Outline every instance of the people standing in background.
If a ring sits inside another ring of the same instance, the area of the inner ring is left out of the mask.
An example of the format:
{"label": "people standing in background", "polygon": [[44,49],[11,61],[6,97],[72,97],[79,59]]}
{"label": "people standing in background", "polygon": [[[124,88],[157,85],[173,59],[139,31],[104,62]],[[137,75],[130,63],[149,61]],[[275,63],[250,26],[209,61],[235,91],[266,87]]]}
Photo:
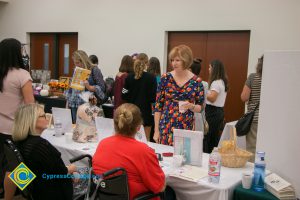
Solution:
{"label": "people standing in background", "polygon": [[[202,80],[202,82],[204,89],[204,102],[202,111],[199,113],[195,113],[195,131],[202,131],[204,134],[204,129],[203,118],[202,120],[203,116],[205,119],[205,109],[206,97],[208,89],[208,84],[207,82]],[[195,75],[200,77],[201,69],[201,64],[202,60],[198,58],[196,59],[194,59],[192,64],[191,66],[191,70]],[[203,143],[205,144],[205,140]]]}
{"label": "people standing in background", "polygon": [[[93,65],[89,59],[87,54],[83,51],[82,50],[78,50],[74,52],[73,51],[72,58],[75,66],[90,70],[91,70],[91,73],[88,80],[84,82],[86,89],[90,91],[95,92],[96,95],[97,91],[102,98],[105,90],[105,87],[102,75],[100,69],[96,66]],[[71,109],[72,119],[73,125],[74,123],[75,125],[76,121],[77,110],[80,105],[84,103],[85,102],[81,99],[80,94],[83,91],[71,88],[67,91],[66,97],[67,99],[67,107]],[[98,79],[97,80],[92,77],[98,77]],[[103,82],[103,84],[101,81],[101,77]]]}
{"label": "people standing in background", "polygon": [[[157,90],[155,113],[155,130],[153,139],[158,143],[169,145],[173,145],[173,128],[180,129],[192,130],[194,123],[194,112],[201,112],[204,99],[204,91],[201,79],[192,73],[190,69],[193,59],[192,51],[187,45],[180,45],[173,48],[169,54],[169,59],[174,71],[172,71],[162,75],[160,84]],[[179,101],[183,101],[185,102],[182,108],[183,112],[179,112]]]}
{"label": "people standing in background", "polygon": [[262,74],[263,64],[263,56],[261,56],[258,60],[258,62],[256,68],[256,73],[251,73],[246,81],[241,94],[241,99],[243,102],[247,102],[247,112],[253,111],[257,104],[258,105],[257,109],[256,109],[252,123],[249,131],[246,136],[246,150],[252,153],[253,153],[253,157],[250,160],[250,162],[254,162],[255,155],[256,149],[257,131],[258,123],[259,112],[259,108],[261,89]]}
{"label": "people standing in background", "polygon": [[121,104],[125,103],[123,99],[122,98],[122,90],[125,84],[125,79],[127,78],[128,74],[133,72],[133,59],[131,56],[127,55],[126,55],[122,57],[121,63],[119,69],[119,71],[116,76],[115,78],[114,87],[114,93],[113,91],[114,97],[114,110],[116,110]]}
{"label": "people standing in background", "polygon": [[157,85],[159,85],[161,76],[161,68],[159,59],[155,57],[151,57],[149,60],[149,65],[147,71],[148,72],[154,75],[156,78]]}
{"label": "people standing in background", "polygon": [[0,194],[3,193],[3,187],[5,187],[5,195],[6,199],[12,199],[16,188],[15,184],[8,178],[7,166],[7,162],[6,158],[4,154],[4,143],[6,139],[11,139],[13,123],[14,121],[14,115],[19,106],[23,104],[27,104],[34,103],[34,98],[32,86],[32,79],[28,71],[24,70],[24,63],[22,59],[21,48],[21,44],[18,40],[11,38],[5,39],[0,42],[0,110],[0,178]]}
{"label": "people standing in background", "polygon": [[122,99],[129,103],[136,104],[134,105],[138,106],[142,113],[143,121],[144,128],[148,142],[150,140],[150,136],[151,128],[154,124],[154,120],[153,118],[151,104],[155,102],[156,90],[157,89],[156,78],[151,74],[145,71],[147,67],[148,63],[148,56],[145,54],[139,54],[138,59],[134,63],[134,73],[129,74],[125,81],[124,89],[123,87],[122,92]]}
{"label": "people standing in background", "polygon": [[206,119],[209,125],[209,130],[207,134],[204,138],[204,141],[206,141],[206,144],[204,144],[204,153],[211,153],[214,147],[217,147],[220,139],[219,131],[221,127],[224,120],[224,109],[223,109],[225,102],[227,94],[228,88],[229,90],[227,75],[223,63],[219,60],[213,60],[209,66],[209,89],[207,93],[206,102],[206,106],[205,111]]}
{"label": "people standing in background", "polygon": [[89,59],[93,65],[92,65],[91,69],[91,73],[87,81],[84,83],[87,90],[94,93],[94,94],[97,99],[97,106],[99,106],[106,102],[108,97],[107,98],[106,91],[106,85],[104,80],[103,75],[98,65],[98,57],[95,55],[91,55],[90,54]]}

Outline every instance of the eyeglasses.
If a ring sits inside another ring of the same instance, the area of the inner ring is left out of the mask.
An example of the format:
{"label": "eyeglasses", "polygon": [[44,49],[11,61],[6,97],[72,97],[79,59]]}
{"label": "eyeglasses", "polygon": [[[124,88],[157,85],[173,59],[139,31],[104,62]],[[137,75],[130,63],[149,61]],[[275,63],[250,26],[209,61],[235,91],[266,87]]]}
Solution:
{"label": "eyeglasses", "polygon": [[46,119],[46,115],[44,114],[37,117],[41,118],[42,117]]}

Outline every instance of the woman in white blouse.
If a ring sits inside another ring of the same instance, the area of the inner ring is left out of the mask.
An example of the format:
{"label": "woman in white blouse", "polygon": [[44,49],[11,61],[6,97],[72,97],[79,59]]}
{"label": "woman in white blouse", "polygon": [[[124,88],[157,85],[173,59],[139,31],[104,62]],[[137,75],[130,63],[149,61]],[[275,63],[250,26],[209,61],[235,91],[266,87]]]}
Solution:
{"label": "woman in white blouse", "polygon": [[209,90],[207,94],[206,101],[206,107],[205,109],[206,119],[209,125],[209,129],[208,133],[205,137],[204,152],[210,153],[214,147],[218,146],[219,141],[220,137],[219,132],[220,128],[222,125],[224,117],[224,109],[223,109],[225,102],[227,94],[228,88],[228,82],[227,75],[225,71],[225,68],[222,62],[218,60],[213,60],[209,66]]}

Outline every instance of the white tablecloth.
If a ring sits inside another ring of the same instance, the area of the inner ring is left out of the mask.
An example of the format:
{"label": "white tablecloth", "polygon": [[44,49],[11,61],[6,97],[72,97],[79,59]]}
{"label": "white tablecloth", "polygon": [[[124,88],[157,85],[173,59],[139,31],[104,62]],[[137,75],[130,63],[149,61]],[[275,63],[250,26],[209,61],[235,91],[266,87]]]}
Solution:
{"label": "white tablecloth", "polygon": [[[243,172],[249,172],[253,170],[253,164],[248,163],[244,168],[238,168],[238,169],[222,167],[221,172],[220,180],[219,184],[215,184],[209,183],[207,177],[199,180],[197,183],[169,176],[168,175],[168,170],[163,168],[164,172],[166,173],[167,179],[167,184],[175,190],[176,194],[178,200],[198,200],[202,199],[209,200],[228,200],[232,199],[233,191],[236,186],[241,183],[241,177]],[[46,139],[56,147],[62,154],[62,159],[64,160],[65,164],[69,164],[69,159],[76,156],[84,154],[88,154],[93,155],[96,150],[98,143],[82,143],[70,142],[66,136],[53,136],[54,132],[53,130],[46,130],[41,136]],[[152,148],[158,153],[168,152],[172,152],[174,151],[173,147],[149,142],[148,145]],[[208,171],[208,154],[203,154],[202,168]],[[106,135],[100,135],[99,140],[106,137]],[[77,165],[85,165],[88,163],[86,161],[81,163]],[[171,158],[164,158],[164,162],[170,162],[167,160]]]}

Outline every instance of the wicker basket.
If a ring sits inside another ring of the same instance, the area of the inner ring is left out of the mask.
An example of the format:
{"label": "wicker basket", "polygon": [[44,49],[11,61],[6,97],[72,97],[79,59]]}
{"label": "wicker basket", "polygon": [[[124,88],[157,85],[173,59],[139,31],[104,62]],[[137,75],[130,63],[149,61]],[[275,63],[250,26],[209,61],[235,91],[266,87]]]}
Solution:
{"label": "wicker basket", "polygon": [[238,149],[236,139],[237,141],[236,130],[234,126],[230,131],[230,140],[226,140],[222,142],[222,145],[220,149],[219,147],[219,152],[221,156],[222,160],[222,165],[225,167],[235,168],[239,168],[244,167],[247,162],[251,157],[253,155],[252,153],[242,149],[239,148]]}

